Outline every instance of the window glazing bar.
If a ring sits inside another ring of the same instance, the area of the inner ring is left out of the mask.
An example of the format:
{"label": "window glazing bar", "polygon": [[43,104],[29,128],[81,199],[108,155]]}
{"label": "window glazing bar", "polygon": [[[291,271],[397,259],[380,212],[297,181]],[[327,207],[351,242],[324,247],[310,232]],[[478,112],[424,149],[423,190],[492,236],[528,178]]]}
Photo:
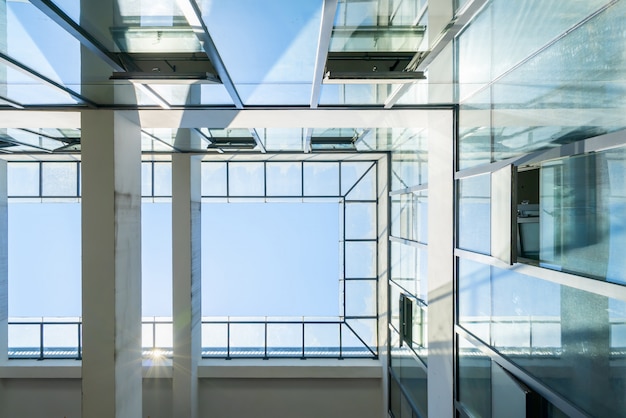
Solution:
{"label": "window glazing bar", "polygon": [[[322,8],[322,14],[315,65],[310,104],[310,108],[317,108],[318,106],[321,93],[321,88],[330,44],[333,26],[337,8],[338,0],[324,0]],[[307,135],[309,146],[310,150],[310,135]],[[305,146],[305,152],[309,152]]]}
{"label": "window glazing bar", "polygon": [[3,96],[0,96],[0,104],[5,104],[18,109],[25,109],[24,106],[17,102],[9,99]]}
{"label": "window glazing bar", "polygon": [[217,72],[221,81],[231,97],[235,105],[238,109],[242,109],[244,106],[242,101],[219,53],[202,18],[202,14],[195,0],[176,0],[189,24],[198,38],[206,53]]}
{"label": "window glazing bar", "polygon": [[[433,45],[425,55],[423,51],[417,51],[413,58],[407,67],[407,71],[425,71],[434,60],[453,40],[457,35],[483,7],[489,0],[473,0],[468,3],[450,22],[439,35],[432,44]],[[384,104],[384,108],[392,108],[402,96],[411,88],[412,84],[404,84],[395,89],[389,96]]]}

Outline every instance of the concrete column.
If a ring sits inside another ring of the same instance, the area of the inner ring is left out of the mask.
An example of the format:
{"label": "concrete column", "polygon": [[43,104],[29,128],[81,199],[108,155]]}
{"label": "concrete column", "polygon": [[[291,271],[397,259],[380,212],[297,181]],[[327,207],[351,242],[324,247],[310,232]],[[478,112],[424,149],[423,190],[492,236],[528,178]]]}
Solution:
{"label": "concrete column", "polygon": [[140,129],[136,112],[93,110],[82,112],[82,300],[83,334],[82,389],[82,416],[86,418],[97,417],[140,418],[142,410],[141,304],[141,224],[140,219],[141,197],[141,146]]}
{"label": "concrete column", "polygon": [[[200,157],[187,154],[172,154],[172,219],[173,293],[173,369],[172,373],[173,383],[173,412],[171,416],[196,418],[198,414],[198,386],[197,367],[201,354],[201,220]],[[180,133],[185,136],[189,130],[185,130]]]}
{"label": "concrete column", "polygon": [[452,111],[434,112],[429,121],[429,145],[428,222],[429,226],[428,239],[428,298],[429,302],[427,318],[428,328],[428,417],[446,418],[454,416],[454,370],[453,366],[454,352],[454,317],[453,313],[454,301],[453,287],[454,267],[454,205],[453,116]]}
{"label": "concrete column", "polygon": [[0,160],[0,365],[7,361],[8,332],[8,216],[7,193],[7,162],[4,160]]}

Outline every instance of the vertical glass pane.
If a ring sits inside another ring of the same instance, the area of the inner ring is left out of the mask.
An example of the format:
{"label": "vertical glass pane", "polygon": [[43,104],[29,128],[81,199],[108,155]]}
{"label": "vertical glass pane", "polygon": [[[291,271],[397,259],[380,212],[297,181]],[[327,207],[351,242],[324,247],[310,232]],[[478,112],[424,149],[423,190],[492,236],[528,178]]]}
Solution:
{"label": "vertical glass pane", "polygon": [[599,279],[621,283],[626,283],[626,259],[623,255],[623,250],[626,246],[626,221],[624,215],[626,211],[626,148],[612,150],[578,156],[548,162],[541,165],[540,174],[540,188],[541,192],[539,205],[540,253],[541,266],[572,272]]}
{"label": "vertical glass pane", "polygon": [[302,180],[301,163],[297,162],[281,162],[273,163],[269,162],[266,164],[267,184],[267,196],[302,196]]}
{"label": "vertical glass pane", "polygon": [[373,166],[365,175],[352,189],[346,196],[346,201],[355,200],[375,200],[377,196],[376,195],[376,166]]}
{"label": "vertical glass pane", "polygon": [[339,164],[334,162],[309,162],[311,163],[304,162],[304,192],[305,196],[339,196]]}
{"label": "vertical glass pane", "polygon": [[459,336],[458,359],[458,400],[473,416],[485,418],[491,417],[491,362],[490,358],[484,355],[468,341]]}
{"label": "vertical glass pane", "polygon": [[7,163],[8,196],[39,196],[39,163]]}
{"label": "vertical glass pane", "polygon": [[293,324],[267,323],[267,353],[268,357],[302,357],[302,324]]}
{"label": "vertical glass pane", "polygon": [[155,346],[158,348],[173,348],[173,327],[172,323],[158,323],[158,321],[155,325]]}
{"label": "vertical glass pane", "polygon": [[318,357],[339,356],[339,323],[329,323],[327,324],[305,324],[305,355],[313,357],[320,356]]}
{"label": "vertical glass pane", "polygon": [[77,163],[50,163],[44,162],[42,165],[42,196],[77,196]]}
{"label": "vertical glass pane", "polygon": [[261,162],[248,162],[246,163],[229,163],[229,173],[228,177],[229,185],[229,196],[265,196],[265,179],[264,164]]}
{"label": "vertical glass pane", "polygon": [[357,203],[345,202],[345,239],[376,239],[376,222],[377,218],[376,203]]}
{"label": "vertical glass pane", "polygon": [[69,358],[78,356],[78,324],[46,324],[44,327],[44,356],[54,358]]}
{"label": "vertical glass pane", "polygon": [[458,242],[457,244],[459,248],[486,254],[490,254],[491,228],[490,207],[491,183],[490,175],[486,174],[463,179],[458,181]]}
{"label": "vertical glass pane", "polygon": [[163,196],[168,197],[172,195],[172,166],[170,162],[155,162],[153,167],[154,171],[154,196]]}
{"label": "vertical glass pane", "polygon": [[227,196],[227,163],[223,162],[201,162],[201,196]]}
{"label": "vertical glass pane", "polygon": [[248,357],[252,356],[257,357],[264,355],[265,339],[265,329],[264,324],[236,323],[231,323],[230,328],[230,338],[231,356],[236,357]]}
{"label": "vertical glass pane", "polygon": [[22,324],[13,324],[8,326],[8,339],[9,357],[22,358],[37,358],[40,354],[40,325]]}
{"label": "vertical glass pane", "polygon": [[142,162],[141,167],[142,172],[141,175],[141,196],[152,196],[152,162]]}
{"label": "vertical glass pane", "polygon": [[228,339],[228,325],[225,323],[202,323],[202,350],[203,356],[209,356],[207,357],[216,356],[225,357],[227,353]]}
{"label": "vertical glass pane", "polygon": [[461,326],[485,342],[489,342],[491,338],[490,328],[491,320],[491,276],[490,266],[464,259],[458,259],[458,321]]}
{"label": "vertical glass pane", "polygon": [[376,242],[345,242],[345,278],[376,278]]}
{"label": "vertical glass pane", "polygon": [[344,195],[348,193],[365,174],[370,168],[374,164],[371,162],[341,162],[341,194]]}
{"label": "vertical glass pane", "polygon": [[345,316],[376,316],[377,312],[376,287],[378,283],[374,280],[347,280],[345,283]]}

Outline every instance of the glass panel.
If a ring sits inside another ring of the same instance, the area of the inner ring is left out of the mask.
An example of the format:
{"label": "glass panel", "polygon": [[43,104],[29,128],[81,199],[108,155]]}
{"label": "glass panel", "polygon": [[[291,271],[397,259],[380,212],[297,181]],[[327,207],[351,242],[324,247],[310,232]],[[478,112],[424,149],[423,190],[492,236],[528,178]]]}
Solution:
{"label": "glass panel", "polygon": [[297,162],[284,162],[276,163],[268,162],[266,164],[267,186],[267,196],[302,196],[302,178],[301,163]]}
{"label": "glass panel", "polygon": [[372,167],[365,175],[352,189],[346,196],[346,201],[355,200],[375,200],[377,196],[376,195],[376,167]]}
{"label": "glass panel", "polygon": [[350,191],[364,174],[373,166],[373,162],[342,162],[341,165],[341,194],[344,195]]}
{"label": "glass panel", "polygon": [[[234,0],[226,2],[203,1],[198,1],[204,22],[210,30],[212,38],[245,104],[309,104],[318,42],[321,16],[321,2],[308,0],[295,2],[289,0],[274,0],[270,6],[264,2],[253,2],[242,0]],[[238,22],[235,28],[231,22]],[[248,13],[240,13],[244,9]]]}
{"label": "glass panel", "polygon": [[7,163],[7,170],[8,196],[39,196],[39,171],[40,167],[38,163]]}
{"label": "glass panel", "polygon": [[375,354],[377,351],[377,322],[375,318],[373,319],[346,319],[345,324],[342,325],[342,344],[346,355],[352,349],[357,353],[360,351],[367,356],[371,356],[373,354],[365,347],[369,347]]}
{"label": "glass panel", "polygon": [[345,283],[345,316],[375,316],[377,313],[377,309],[376,290],[377,282],[373,280],[347,280]]}
{"label": "glass panel", "polygon": [[201,196],[227,196],[227,163],[211,162],[201,162],[201,174],[202,178],[201,183]]}
{"label": "glass panel", "polygon": [[173,327],[172,323],[155,323],[155,346],[158,348],[173,348]]}
{"label": "glass panel", "polygon": [[428,259],[426,250],[410,246],[395,242],[391,242],[391,279],[408,292],[414,296],[427,302],[427,273],[428,269],[427,264]]}
{"label": "glass panel", "polygon": [[40,325],[20,324],[13,324],[8,326],[8,338],[9,356],[17,358],[24,357],[35,358],[40,356]]}
{"label": "glass panel", "polygon": [[260,356],[264,356],[265,336],[265,328],[264,324],[231,323],[230,328],[230,353],[232,357]]}
{"label": "glass panel", "polygon": [[298,151],[302,151],[304,144],[304,130],[301,128],[262,128],[264,129],[256,129],[263,141],[267,150],[285,151],[289,150]]}
{"label": "glass panel", "polygon": [[229,163],[229,172],[228,176],[229,186],[229,196],[265,196],[265,179],[264,164],[261,162],[249,162],[247,163]]}
{"label": "glass panel", "polygon": [[376,224],[377,218],[376,203],[355,203],[345,202],[345,239],[376,239]]}
{"label": "glass panel", "polygon": [[303,342],[302,335],[302,324],[277,324],[267,323],[267,353],[268,357],[302,357],[302,346]]}
{"label": "glass panel", "polygon": [[490,199],[491,191],[491,179],[489,174],[471,177],[464,179],[458,181],[458,194],[459,198],[458,205],[458,247],[464,249],[486,254],[490,254],[491,228],[491,203]]}
{"label": "glass panel", "polygon": [[489,266],[464,259],[458,259],[458,323],[468,331],[485,342],[489,342],[491,333],[490,327],[491,319],[491,291],[490,270]]}
{"label": "glass panel", "polygon": [[419,364],[417,359],[411,354],[409,349],[405,347],[394,350],[391,361],[391,364],[395,374],[404,388],[410,396],[412,401],[419,409],[422,416],[427,416],[428,397],[427,394],[427,375],[425,370]]}
{"label": "glass panel", "polygon": [[539,235],[541,265],[548,268],[567,271],[599,279],[620,283],[626,283],[626,260],[623,256],[623,250],[626,246],[626,224],[624,218],[626,211],[626,147],[612,150],[572,157],[543,163],[540,170]]}
{"label": "glass panel", "polygon": [[336,84],[323,84],[321,88],[320,101],[320,105],[383,105],[391,94],[399,86],[395,84]]}
{"label": "glass panel", "polygon": [[335,162],[304,162],[304,190],[305,196],[339,196],[339,164]]}
{"label": "glass panel", "polygon": [[151,322],[147,323],[142,323],[142,349],[151,349],[155,347],[154,336],[155,338],[154,331],[154,324]]}
{"label": "glass panel", "polygon": [[462,337],[458,335],[458,400],[473,416],[485,418],[491,417],[491,360],[483,354],[469,342]]}
{"label": "glass panel", "polygon": [[412,52],[417,51],[424,35],[424,27],[414,25],[423,2],[417,0],[405,1],[398,7],[388,1],[372,0],[344,0],[339,2],[330,44],[330,51],[408,51]]}
{"label": "glass panel", "polygon": [[376,242],[345,242],[345,278],[376,278]]}
{"label": "glass panel", "polygon": [[42,196],[77,196],[77,163],[42,163]]}
{"label": "glass panel", "polygon": [[330,323],[326,324],[305,324],[305,355],[313,357],[319,356],[322,357],[339,355],[339,323]]}
{"label": "glass panel", "polygon": [[155,162],[153,166],[154,172],[154,196],[159,196],[168,197],[172,196],[172,164],[169,162]]}
{"label": "glass panel", "polygon": [[141,193],[143,197],[149,196],[153,196],[152,189],[152,162],[142,162],[141,167],[142,172],[141,175]]}
{"label": "glass panel", "polygon": [[[515,271],[480,265],[466,260],[461,263],[459,285],[466,281],[464,294],[459,301],[459,310],[467,319],[467,313],[480,314],[473,317],[475,322],[483,322],[485,330],[491,328],[489,344],[510,360],[587,413],[599,416],[617,416],[623,411],[624,403],[620,388],[614,383],[624,380],[624,374],[617,360],[623,358],[623,351],[611,343],[615,341],[611,335],[619,335],[619,326],[626,316],[626,304],[622,301],[595,294],[520,274]],[[492,289],[480,288],[472,295],[474,299],[470,301],[471,285],[467,280],[474,280],[473,286],[480,287],[487,280]],[[480,277],[472,278],[471,271],[480,271]],[[471,306],[483,306],[481,313]],[[537,342],[533,336],[539,336]]]}
{"label": "glass panel", "polygon": [[49,357],[76,357],[78,353],[78,325],[74,324],[46,324],[44,327],[44,356]]}
{"label": "glass panel", "polygon": [[228,343],[228,325],[225,323],[222,324],[202,323],[202,346],[203,356],[226,356],[226,350]]}

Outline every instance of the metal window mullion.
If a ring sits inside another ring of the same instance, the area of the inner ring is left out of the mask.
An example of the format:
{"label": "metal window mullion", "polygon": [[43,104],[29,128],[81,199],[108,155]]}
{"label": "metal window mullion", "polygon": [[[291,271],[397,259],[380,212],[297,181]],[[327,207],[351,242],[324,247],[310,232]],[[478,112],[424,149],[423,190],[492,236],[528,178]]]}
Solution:
{"label": "metal window mullion", "polygon": [[44,358],[44,323],[43,321],[39,324],[40,328],[40,354],[38,360],[43,360]]}

